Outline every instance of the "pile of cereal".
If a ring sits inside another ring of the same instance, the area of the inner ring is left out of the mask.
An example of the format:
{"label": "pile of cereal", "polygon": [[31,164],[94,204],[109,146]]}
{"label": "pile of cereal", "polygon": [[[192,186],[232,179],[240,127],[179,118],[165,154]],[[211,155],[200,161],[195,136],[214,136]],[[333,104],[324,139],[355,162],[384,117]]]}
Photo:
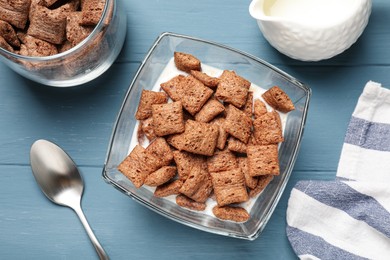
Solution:
{"label": "pile of cereal", "polygon": [[154,195],[158,197],[176,195],[176,202],[179,206],[199,211],[206,210],[206,200],[210,197],[216,200],[217,204],[213,209],[213,214],[220,219],[241,222],[247,221],[250,217],[249,213],[239,205],[260,193],[275,175],[280,175],[278,156],[278,144],[283,141],[282,126],[278,111],[285,113],[295,109],[292,101],[277,85],[264,92],[262,97],[274,110],[268,111],[266,105],[259,99],[253,100],[253,93],[249,91],[251,83],[234,72],[225,70],[218,79],[201,72],[201,62],[191,54],[174,52],[174,61],[177,68],[185,73],[174,77],[168,81],[161,84],[162,92],[143,90],[135,117],[140,123],[139,138],[145,136],[151,143],[145,148],[138,144],[117,168],[138,188],[144,185],[156,187]]}
{"label": "pile of cereal", "polygon": [[73,47],[79,43],[89,35],[100,20],[105,4],[105,0],[0,0],[0,47],[7,50],[21,55],[30,56],[48,56],[63,52]]}

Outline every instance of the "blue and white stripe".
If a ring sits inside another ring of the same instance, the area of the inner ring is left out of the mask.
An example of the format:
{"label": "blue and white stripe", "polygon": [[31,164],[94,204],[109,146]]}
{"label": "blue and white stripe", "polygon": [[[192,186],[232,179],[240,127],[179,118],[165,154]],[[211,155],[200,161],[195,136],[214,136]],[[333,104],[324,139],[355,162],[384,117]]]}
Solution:
{"label": "blue and white stripe", "polygon": [[351,119],[346,135],[335,181],[299,181],[291,192],[287,210],[287,236],[296,254],[302,259],[390,259],[390,91],[373,82],[368,82],[359,100]]}
{"label": "blue and white stripe", "polygon": [[323,238],[290,226],[287,226],[287,230],[291,244],[301,259],[316,259],[314,256],[321,257],[317,259],[366,259],[366,258],[360,257],[342,249],[331,244],[326,242]]}
{"label": "blue and white stripe", "polygon": [[350,144],[357,146],[361,148],[369,149],[377,151],[390,151],[390,125],[385,123],[377,123],[373,122],[363,119],[352,116],[346,135],[344,142]]}

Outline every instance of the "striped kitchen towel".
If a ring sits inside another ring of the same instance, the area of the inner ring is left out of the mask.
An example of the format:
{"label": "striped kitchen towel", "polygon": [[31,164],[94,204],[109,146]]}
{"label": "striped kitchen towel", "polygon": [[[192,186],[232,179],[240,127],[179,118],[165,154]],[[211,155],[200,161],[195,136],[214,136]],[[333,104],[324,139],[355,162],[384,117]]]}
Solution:
{"label": "striped kitchen towel", "polygon": [[336,181],[299,181],[291,192],[287,210],[287,235],[293,249],[300,259],[390,259],[390,90],[383,88],[380,84],[368,81],[358,102],[348,127],[338,167]]}

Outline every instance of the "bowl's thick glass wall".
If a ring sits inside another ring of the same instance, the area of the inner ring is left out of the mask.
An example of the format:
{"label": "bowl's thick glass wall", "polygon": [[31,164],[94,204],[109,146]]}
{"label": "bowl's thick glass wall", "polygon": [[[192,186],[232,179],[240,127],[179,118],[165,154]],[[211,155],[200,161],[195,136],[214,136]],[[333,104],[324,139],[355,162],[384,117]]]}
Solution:
{"label": "bowl's thick glass wall", "polygon": [[[310,95],[310,89],[295,79],[274,67],[252,56],[221,45],[185,36],[168,33],[164,33],[158,38],[140,67],[130,87],[117,119],[116,125],[114,129],[103,173],[104,178],[111,184],[123,192],[155,211],[179,222],[209,232],[252,240],[260,234],[271,215],[285,187],[293,168],[303,132]],[[244,223],[236,223],[218,220],[218,219],[200,212],[189,211],[165,199],[154,197],[150,191],[144,188],[136,189],[129,180],[120,173],[116,168],[128,154],[132,135],[135,130],[136,121],[134,117],[138,104],[142,89],[151,89],[167,64],[172,57],[174,51],[178,51],[190,53],[196,56],[204,63],[220,69],[234,70],[240,75],[259,86],[266,89],[278,84],[291,98],[297,109],[289,113],[284,133],[286,141],[281,144],[279,154],[281,174],[275,178],[257,200],[250,213],[251,219]]]}

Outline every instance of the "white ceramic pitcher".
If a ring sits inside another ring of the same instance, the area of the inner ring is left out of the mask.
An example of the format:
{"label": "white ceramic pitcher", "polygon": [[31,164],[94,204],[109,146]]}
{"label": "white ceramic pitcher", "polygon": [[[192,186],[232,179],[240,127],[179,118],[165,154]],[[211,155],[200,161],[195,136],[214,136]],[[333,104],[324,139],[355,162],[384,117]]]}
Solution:
{"label": "white ceramic pitcher", "polygon": [[282,53],[295,59],[307,61],[316,61],[330,58],[342,52],[350,47],[359,37],[367,25],[371,12],[372,0],[253,0],[250,5],[249,10],[251,16],[256,19],[259,27],[264,36],[270,44]]}

